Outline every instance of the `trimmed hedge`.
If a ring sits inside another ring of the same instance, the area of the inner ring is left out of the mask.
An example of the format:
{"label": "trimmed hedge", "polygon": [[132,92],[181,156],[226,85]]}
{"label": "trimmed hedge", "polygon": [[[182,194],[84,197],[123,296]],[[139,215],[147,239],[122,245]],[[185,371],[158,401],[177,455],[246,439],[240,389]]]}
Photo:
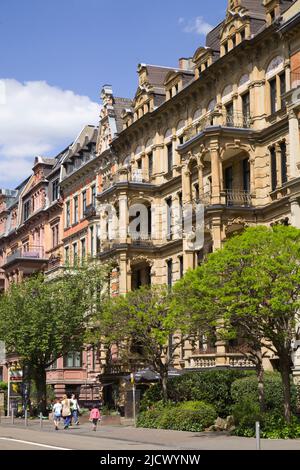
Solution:
{"label": "trimmed hedge", "polygon": [[217,417],[216,411],[214,407],[204,402],[192,402],[191,401],[174,405],[170,404],[163,405],[159,404],[153,409],[140,413],[137,422],[138,427],[160,429],[164,429],[184,431],[199,432],[212,425]]}
{"label": "trimmed hedge", "polygon": [[7,389],[7,383],[2,381],[0,381],[0,390],[2,390],[6,391]]}
{"label": "trimmed hedge", "polygon": [[[213,405],[217,412],[218,416],[225,417],[231,413],[231,409],[233,402],[231,395],[231,385],[238,379],[250,376],[256,373],[252,371],[234,370],[210,370],[212,371],[196,372],[187,373],[179,377],[168,380],[168,396],[170,400],[176,403],[190,401],[201,401],[209,403]],[[141,410],[145,411],[162,399],[161,390],[159,384],[155,384],[145,393],[141,402]]]}
{"label": "trimmed hedge", "polygon": [[[281,415],[283,411],[284,396],[283,398],[283,388],[280,374],[275,372],[265,372],[264,387],[266,411],[276,411]],[[243,400],[247,400],[250,402],[258,404],[259,403],[258,396],[258,383],[256,375],[244,378],[238,379],[231,385],[231,395],[234,403],[237,404],[241,402],[241,396]],[[291,384],[292,405],[293,411],[296,411],[297,395],[297,389],[295,385]]]}

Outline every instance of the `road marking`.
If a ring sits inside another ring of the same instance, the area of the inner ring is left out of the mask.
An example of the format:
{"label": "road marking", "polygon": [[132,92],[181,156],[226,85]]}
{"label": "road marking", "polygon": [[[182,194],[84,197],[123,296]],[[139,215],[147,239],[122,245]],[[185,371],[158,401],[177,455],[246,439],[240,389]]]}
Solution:
{"label": "road marking", "polygon": [[0,440],[3,440],[17,442],[25,444],[28,444],[40,447],[50,448],[58,450],[71,450],[73,449],[59,447],[43,444],[33,442],[29,441],[20,440],[11,438],[0,437]]}

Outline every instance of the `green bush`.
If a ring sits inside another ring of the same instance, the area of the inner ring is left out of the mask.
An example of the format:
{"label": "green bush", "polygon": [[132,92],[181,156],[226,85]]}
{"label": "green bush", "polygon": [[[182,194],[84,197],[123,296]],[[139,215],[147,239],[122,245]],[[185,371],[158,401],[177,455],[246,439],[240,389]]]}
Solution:
{"label": "green bush", "polygon": [[[225,417],[231,413],[231,409],[233,402],[231,395],[231,385],[237,379],[253,375],[253,372],[238,370],[210,370],[212,371],[194,372],[185,374],[179,377],[168,380],[168,395],[170,400],[176,403],[188,401],[203,401],[212,404],[220,417]],[[155,384],[145,393],[141,402],[141,410],[145,411],[150,407],[162,399],[162,397],[159,384]]]}
{"label": "green bush", "polygon": [[7,390],[7,383],[2,381],[0,381],[0,390],[5,391]]}
{"label": "green bush", "polygon": [[247,437],[251,437],[255,435],[255,423],[262,420],[259,404],[254,401],[250,398],[246,396],[242,397],[232,408],[232,413],[236,426],[237,426],[234,432],[235,435]]}
{"label": "green bush", "polygon": [[[280,415],[283,411],[283,404],[284,400],[283,395],[283,389],[280,374],[273,372],[268,372],[265,374],[264,387],[265,401],[266,411],[270,411],[277,410]],[[258,383],[256,375],[235,380],[231,387],[231,394],[233,402],[236,404],[240,403],[241,397],[249,399],[249,401],[257,404],[259,403],[258,396]],[[296,411],[297,395],[297,391],[295,386],[293,383],[291,387],[292,399],[292,405],[293,411]]]}
{"label": "green bush", "polygon": [[169,404],[163,407],[159,404],[157,407],[141,413],[138,417],[137,423],[138,427],[161,429],[167,429],[185,431],[199,432],[212,425],[217,417],[216,409],[213,406],[203,402],[186,402],[173,405]]}

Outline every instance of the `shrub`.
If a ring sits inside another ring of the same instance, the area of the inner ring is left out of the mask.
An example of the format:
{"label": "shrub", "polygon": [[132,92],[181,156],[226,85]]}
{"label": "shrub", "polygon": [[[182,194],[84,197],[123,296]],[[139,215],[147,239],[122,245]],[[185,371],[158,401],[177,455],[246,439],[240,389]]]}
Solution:
{"label": "shrub", "polygon": [[[209,371],[187,373],[182,376],[168,380],[168,393],[169,399],[176,403],[188,401],[202,401],[213,404],[219,416],[225,417],[231,413],[231,406],[234,404],[231,396],[231,385],[237,379],[253,375],[253,372],[238,370],[213,370]],[[146,410],[162,398],[160,387],[157,383],[145,393],[141,402],[141,410]]]}
{"label": "shrub", "polygon": [[255,435],[255,425],[256,421],[261,421],[261,417],[259,404],[255,402],[250,398],[246,396],[242,397],[232,408],[232,412],[236,426],[237,426],[234,432],[235,435],[247,437],[251,437]]}
{"label": "shrub", "polygon": [[0,391],[6,391],[7,389],[7,383],[2,381],[0,381]]}
{"label": "shrub", "polygon": [[[274,372],[267,372],[265,375],[264,385],[265,401],[266,411],[278,410],[279,414],[281,414],[283,410],[283,404],[284,400],[283,395],[283,390],[281,378],[279,374]],[[258,396],[258,383],[256,375],[235,380],[231,387],[231,391],[232,399],[235,404],[240,402],[241,397],[246,398],[257,404],[259,403]],[[292,396],[292,400],[293,410],[296,411],[297,393],[295,385],[293,383],[291,388]]]}
{"label": "shrub", "polygon": [[167,404],[164,408],[160,405],[156,408],[140,413],[137,422],[138,427],[154,428],[199,432],[213,424],[217,416],[216,410],[213,406],[203,402],[187,402],[174,405]]}

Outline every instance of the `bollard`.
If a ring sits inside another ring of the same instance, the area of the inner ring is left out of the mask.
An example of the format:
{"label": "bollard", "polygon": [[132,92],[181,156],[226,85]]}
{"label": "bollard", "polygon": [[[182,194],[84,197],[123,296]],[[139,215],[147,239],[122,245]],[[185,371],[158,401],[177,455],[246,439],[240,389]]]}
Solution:
{"label": "bollard", "polygon": [[25,410],[25,427],[29,426],[28,425],[28,412],[26,408]]}
{"label": "bollard", "polygon": [[261,450],[261,446],[260,433],[260,423],[258,422],[256,422],[256,450]]}
{"label": "bollard", "polygon": [[11,408],[11,424],[14,425],[14,418],[15,412],[14,408]]}
{"label": "bollard", "polygon": [[42,413],[40,413],[40,428],[42,428],[43,423],[42,419],[43,417]]}

